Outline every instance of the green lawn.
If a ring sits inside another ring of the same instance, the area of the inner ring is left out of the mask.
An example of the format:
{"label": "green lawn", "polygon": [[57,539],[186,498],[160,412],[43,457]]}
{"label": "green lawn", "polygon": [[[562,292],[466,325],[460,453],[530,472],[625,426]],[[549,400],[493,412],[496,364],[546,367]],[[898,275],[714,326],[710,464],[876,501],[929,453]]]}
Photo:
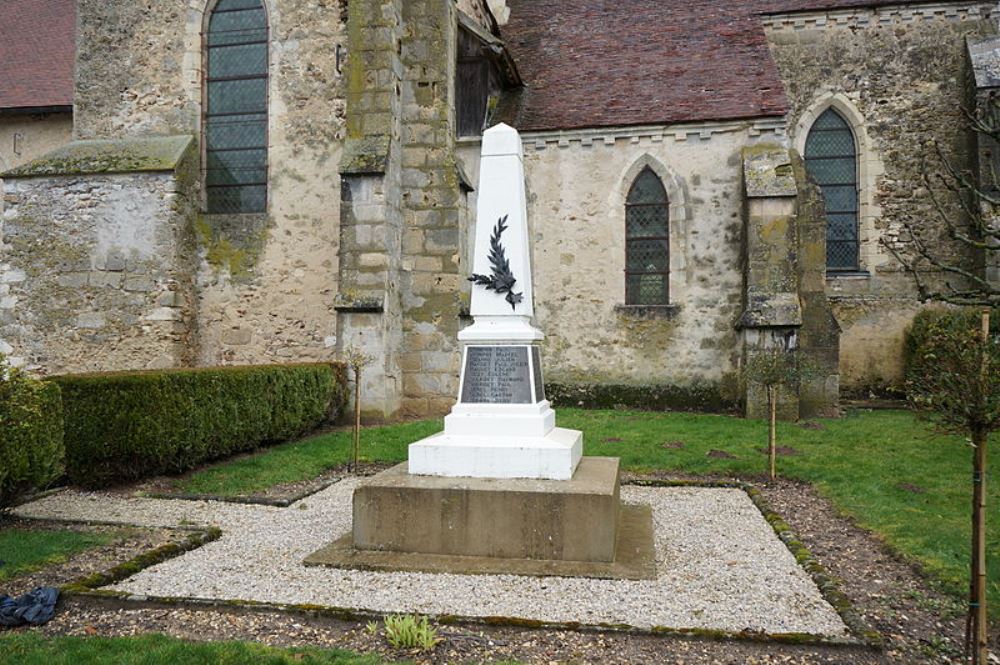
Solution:
{"label": "green lawn", "polygon": [[115,536],[110,533],[92,533],[69,531],[36,530],[17,528],[0,529],[0,578],[0,582],[17,575],[39,569],[45,566],[64,561],[76,553],[111,541]]}
{"label": "green lawn", "polygon": [[[906,411],[854,412],[842,418],[818,420],[815,430],[788,422],[779,424],[778,444],[794,448],[800,454],[779,458],[779,474],[813,483],[836,506],[885,538],[892,546],[920,561],[954,593],[965,593],[970,525],[971,483],[971,449],[959,438],[936,435]],[[635,471],[668,470],[682,473],[750,477],[764,473],[766,457],[757,450],[766,444],[766,423],[716,415],[560,409],[559,425],[584,431],[586,455],[619,456],[625,469]],[[184,491],[231,495],[250,493],[277,483],[306,479],[349,459],[350,431],[341,431],[272,448],[257,455],[196,473],[179,484]],[[408,444],[441,429],[440,419],[365,429],[362,435],[363,456],[374,461],[404,461]],[[1000,480],[990,484],[988,550],[1000,553]],[[991,603],[1000,603],[1000,555],[990,560]],[[724,451],[734,458],[707,455],[712,450]]]}
{"label": "green lawn", "polygon": [[0,634],[0,663],[24,665],[84,665],[94,663],[113,663],[117,665],[242,665],[248,663],[260,665],[379,665],[386,662],[375,656],[361,656],[341,650],[291,649],[277,649],[251,643],[229,642],[192,643],[156,634],[122,638],[84,638],[66,637],[46,638],[36,633]]}

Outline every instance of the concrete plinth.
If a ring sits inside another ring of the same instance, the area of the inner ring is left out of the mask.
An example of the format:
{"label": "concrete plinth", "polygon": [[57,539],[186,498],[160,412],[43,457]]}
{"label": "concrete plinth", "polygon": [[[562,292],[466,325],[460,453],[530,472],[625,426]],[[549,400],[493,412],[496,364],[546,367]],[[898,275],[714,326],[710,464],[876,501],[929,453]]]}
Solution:
{"label": "concrete plinth", "polygon": [[618,458],[582,458],[572,479],[563,481],[518,479],[456,478],[411,475],[404,463],[366,480],[355,490],[353,500],[353,548],[364,550],[490,558],[598,562],[611,562],[615,559],[620,510]]}
{"label": "concrete plinth", "polygon": [[656,573],[652,511],[649,505],[623,505],[620,513],[616,553],[614,562],[594,562],[480,557],[367,550],[354,548],[352,534],[349,532],[336,541],[309,555],[303,562],[306,566],[320,566],[352,570],[390,572],[416,572],[461,575],[504,575],[589,578],[616,580],[656,580]]}

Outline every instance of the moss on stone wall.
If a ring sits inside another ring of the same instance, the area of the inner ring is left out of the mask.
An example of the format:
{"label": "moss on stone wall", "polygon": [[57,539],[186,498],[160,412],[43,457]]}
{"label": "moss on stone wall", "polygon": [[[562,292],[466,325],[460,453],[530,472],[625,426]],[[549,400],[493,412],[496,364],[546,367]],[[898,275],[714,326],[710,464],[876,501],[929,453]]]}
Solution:
{"label": "moss on stone wall", "polygon": [[194,222],[195,231],[199,242],[205,253],[205,260],[215,269],[228,271],[232,279],[245,280],[253,276],[255,267],[260,258],[267,240],[269,221],[267,215],[199,215]]}

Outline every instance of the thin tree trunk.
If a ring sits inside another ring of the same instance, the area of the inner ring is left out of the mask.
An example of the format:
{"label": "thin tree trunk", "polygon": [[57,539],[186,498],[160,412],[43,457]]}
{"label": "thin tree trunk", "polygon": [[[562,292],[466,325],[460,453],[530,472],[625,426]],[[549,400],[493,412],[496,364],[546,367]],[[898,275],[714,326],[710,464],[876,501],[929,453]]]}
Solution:
{"label": "thin tree trunk", "polygon": [[981,431],[973,433],[974,461],[973,525],[972,542],[972,597],[969,611],[973,613],[973,664],[978,665],[985,665],[987,661],[988,634],[986,589],[987,585],[986,551],[985,544],[985,510],[986,486],[985,478],[987,434]]}
{"label": "thin tree trunk", "polygon": [[[986,588],[987,584],[986,550],[985,543],[986,521],[986,477],[988,432],[984,429],[978,428],[971,432],[974,449],[972,553],[972,583],[970,609],[973,618],[972,623],[973,665],[986,665],[988,656],[988,622]],[[988,368],[986,360],[987,356],[986,346],[989,342],[989,311],[983,313],[981,335],[982,350],[981,381],[980,387],[981,395],[985,395]]]}
{"label": "thin tree trunk", "polygon": [[353,470],[358,471],[360,452],[360,432],[361,414],[360,393],[361,389],[360,384],[360,378],[361,372],[360,368],[355,368],[355,398],[354,402],[355,410],[355,416],[352,446]]}
{"label": "thin tree trunk", "polygon": [[767,390],[769,406],[769,444],[768,448],[769,460],[769,476],[772,481],[776,479],[776,422],[777,400],[777,389],[773,386],[768,386]]}

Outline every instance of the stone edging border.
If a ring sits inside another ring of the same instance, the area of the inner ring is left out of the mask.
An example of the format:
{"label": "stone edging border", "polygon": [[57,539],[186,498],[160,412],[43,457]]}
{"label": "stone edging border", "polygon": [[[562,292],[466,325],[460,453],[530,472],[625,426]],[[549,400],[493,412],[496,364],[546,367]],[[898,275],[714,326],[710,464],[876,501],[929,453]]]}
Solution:
{"label": "stone edging border", "polygon": [[699,487],[740,489],[746,493],[782,542],[795,558],[796,562],[808,573],[826,601],[833,607],[849,630],[861,645],[880,650],[884,647],[884,640],[882,635],[868,625],[854,605],[841,589],[839,584],[826,570],[812,553],[801,541],[785,520],[768,504],[761,491],[751,483],[739,481],[655,480],[633,479],[624,484],[646,487]]}
{"label": "stone edging border", "polygon": [[[740,489],[747,494],[797,561],[810,575],[826,601],[836,610],[853,637],[845,639],[807,633],[735,632],[711,629],[683,629],[655,626],[648,629],[622,624],[567,622],[552,622],[511,617],[473,617],[453,615],[438,615],[431,618],[443,625],[478,625],[525,628],[536,630],[562,630],[584,632],[608,632],[690,639],[743,641],[747,642],[842,647],[862,647],[880,651],[884,644],[881,634],[867,626],[851,602],[782,518],[769,507],[759,490],[747,483],[738,481],[650,480],[635,479],[624,484],[647,487],[698,487]],[[221,537],[223,531],[215,526],[206,528],[186,528],[192,534],[182,541],[166,544],[141,554],[102,573],[95,573],[61,587],[62,594],[125,603],[148,603],[161,606],[185,605],[260,611],[290,612],[348,621],[381,620],[382,613],[354,608],[300,604],[267,603],[247,600],[219,600],[191,597],[171,597],[138,595],[101,588],[123,580],[145,569],[198,548]]]}
{"label": "stone edging border", "polygon": [[119,564],[104,572],[93,573],[59,588],[62,593],[68,595],[96,595],[104,597],[120,597],[120,592],[99,589],[102,587],[119,582],[143,570],[198,548],[221,537],[223,531],[217,527],[191,529],[190,535],[183,540],[168,543],[142,553],[125,562]]}

